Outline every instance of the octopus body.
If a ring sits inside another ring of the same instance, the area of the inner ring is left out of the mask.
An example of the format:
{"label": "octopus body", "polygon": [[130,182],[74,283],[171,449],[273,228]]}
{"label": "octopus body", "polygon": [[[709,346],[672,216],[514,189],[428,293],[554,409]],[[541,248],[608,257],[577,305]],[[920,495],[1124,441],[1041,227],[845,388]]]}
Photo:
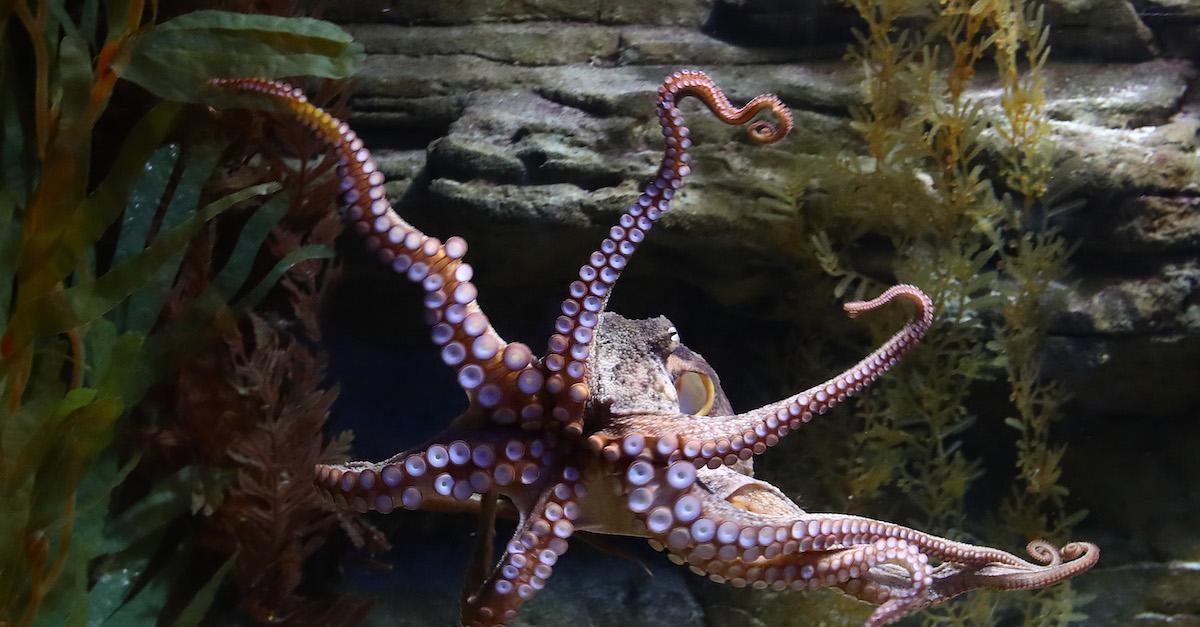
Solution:
{"label": "octopus body", "polygon": [[[432,238],[401,219],[385,197],[382,173],[354,130],[308,102],[302,92],[284,83],[257,79],[213,80],[216,88],[255,93],[288,111],[336,151],[344,217],[381,261],[421,287],[432,339],[468,397],[469,407],[430,443],[379,462],[316,467],[315,485],[338,506],[360,512],[439,507],[477,499],[483,534],[462,595],[461,619],[464,626],[504,625],[546,584],[574,532],[588,531],[645,537],[673,561],[715,581],[778,590],[809,590],[831,587],[878,606],[865,624],[877,626],[976,588],[1036,589],[1071,577],[1095,565],[1100,551],[1091,543],[1071,543],[1059,549],[1039,540],[1029,544],[1032,562],[1000,550],[957,542],[887,522],[838,513],[807,513],[771,484],[752,477],[752,457],[872,384],[920,341],[933,322],[933,304],[917,286],[896,285],[872,300],[844,305],[852,318],[902,300],[915,306],[910,321],[884,344],[849,369],[791,397],[745,413],[734,413],[711,366],[681,343],[677,332],[665,318],[635,321],[604,311],[610,292],[642,241],[670,206],[691,170],[691,137],[677,103],[694,96],[724,123],[749,125],[750,139],[763,145],[781,140],[793,126],[790,111],[773,95],[762,95],[737,108],[703,72],[684,71],[668,76],[658,91],[657,113],[666,145],[658,171],[586,260],[568,289],[543,355],[500,336],[479,305],[463,238]],[[498,496],[512,503],[519,515],[519,526],[493,566],[492,530]],[[753,118],[768,110],[775,122]]]}

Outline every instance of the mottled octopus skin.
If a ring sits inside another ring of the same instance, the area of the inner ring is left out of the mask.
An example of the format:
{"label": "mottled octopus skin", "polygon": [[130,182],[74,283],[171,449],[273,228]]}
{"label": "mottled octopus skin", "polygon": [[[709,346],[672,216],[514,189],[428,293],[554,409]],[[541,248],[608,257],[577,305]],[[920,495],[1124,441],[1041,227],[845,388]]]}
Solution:
{"label": "mottled octopus skin", "polygon": [[[466,583],[461,611],[464,626],[504,625],[545,584],[576,529],[645,537],[674,562],[714,581],[759,588],[806,590],[831,587],[878,606],[865,624],[882,625],[975,588],[1022,589],[1043,587],[1084,572],[1098,561],[1099,549],[1091,543],[1071,543],[1060,549],[1038,540],[1028,546],[1037,564],[1000,550],[952,541],[888,522],[842,514],[805,512],[773,486],[753,477],[751,459],[797,428],[869,386],[920,340],[933,323],[933,304],[918,287],[897,284],[873,300],[844,305],[852,318],[902,299],[915,305],[915,315],[893,337],[853,367],[812,388],[753,411],[735,415],[708,363],[680,343],[676,330],[664,318],[631,321],[604,310],[611,288],[652,225],[666,212],[690,171],[690,136],[677,103],[693,95],[726,124],[748,123],[752,141],[765,145],[782,139],[792,127],[791,114],[778,98],[766,94],[737,109],[702,72],[686,71],[669,75],[658,92],[657,112],[667,146],[655,175],[583,265],[564,300],[544,357],[536,358],[527,346],[503,341],[479,306],[463,239],[436,240],[399,218],[383,193],[383,176],[354,130],[308,102],[301,91],[283,83],[257,79],[212,80],[217,89],[256,93],[288,111],[336,151],[345,218],[386,265],[422,286],[432,338],[469,399],[468,409],[427,445],[380,462],[316,467],[318,489],[340,507],[362,512],[442,507],[482,496],[488,504],[498,495],[512,502],[521,519],[494,568],[477,562],[471,572],[491,572]],[[683,376],[707,376],[711,408],[705,416],[684,413],[676,387]],[[484,506],[483,529],[490,529],[496,508]],[[477,560],[490,559],[492,548],[485,539]],[[763,110],[772,112],[775,123],[751,119]]]}

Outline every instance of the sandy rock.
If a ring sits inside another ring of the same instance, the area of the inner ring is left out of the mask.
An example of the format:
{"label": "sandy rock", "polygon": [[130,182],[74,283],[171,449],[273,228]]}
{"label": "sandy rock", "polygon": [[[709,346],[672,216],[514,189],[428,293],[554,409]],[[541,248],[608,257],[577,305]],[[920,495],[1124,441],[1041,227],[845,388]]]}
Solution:
{"label": "sandy rock", "polygon": [[1063,382],[1079,409],[1089,415],[1100,417],[1119,416],[1123,419],[1149,415],[1178,415],[1193,412],[1200,402],[1195,383],[1200,377],[1200,367],[1195,356],[1200,353],[1200,336],[1193,334],[1120,335],[1051,335],[1046,340],[1044,372],[1049,379]]}
{"label": "sandy rock", "polygon": [[1153,275],[1122,278],[1110,278],[1099,284],[1085,286],[1071,293],[1053,328],[1053,332],[1068,335],[1141,335],[1153,333],[1179,333],[1200,334],[1200,262],[1188,261],[1177,263],[1166,263]]}
{"label": "sandy rock", "polygon": [[711,11],[711,0],[660,0],[654,3],[635,0],[540,0],[536,3],[525,0],[499,0],[483,2],[476,0],[447,0],[440,2],[427,2],[419,0],[345,0],[330,4],[324,15],[329,19],[345,22],[392,22],[406,24],[454,25],[459,24],[558,20],[623,24],[663,24],[699,26]]}
{"label": "sandy rock", "polygon": [[1144,60],[1154,57],[1158,52],[1152,31],[1142,22],[1134,5],[1126,0],[1054,0],[1046,3],[1046,22],[1051,25],[1051,33],[1054,49],[1066,54],[1113,60]]}
{"label": "sandy rock", "polygon": [[1081,251],[1090,254],[1159,254],[1200,252],[1200,196],[1157,196],[1147,195],[1128,198],[1117,203],[1108,215],[1094,216],[1085,224],[1078,238],[1082,245]]}
{"label": "sandy rock", "polygon": [[[468,24],[442,27],[430,26],[402,27],[385,23],[366,23],[348,24],[345,28],[354,38],[363,44],[368,54],[420,56],[469,55],[492,61],[522,65],[558,65],[572,63],[586,63],[594,59],[611,58],[617,54],[622,34],[622,28],[570,22],[522,22],[493,24]],[[686,29],[678,29],[685,32],[694,32]]]}
{"label": "sandy rock", "polygon": [[1169,562],[1167,563],[1142,563],[1099,569],[1080,578],[1076,585],[1082,592],[1096,594],[1093,602],[1081,609],[1088,615],[1087,624],[1103,627],[1132,625],[1147,626],[1159,625],[1188,626],[1200,625],[1200,562]]}

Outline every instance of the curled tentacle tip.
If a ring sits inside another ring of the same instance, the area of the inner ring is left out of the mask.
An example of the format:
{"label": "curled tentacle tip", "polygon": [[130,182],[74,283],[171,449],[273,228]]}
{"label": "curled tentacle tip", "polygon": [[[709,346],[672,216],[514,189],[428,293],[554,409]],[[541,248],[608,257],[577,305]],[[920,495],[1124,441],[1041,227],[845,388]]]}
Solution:
{"label": "curled tentacle tip", "polygon": [[1073,542],[1063,546],[1060,552],[1064,559],[1069,560],[1076,560],[1084,557],[1088,557],[1094,560],[1098,560],[1100,550],[1097,544],[1086,542]]}
{"label": "curled tentacle tip", "polygon": [[1046,565],[1051,566],[1060,564],[1063,560],[1063,556],[1059,549],[1052,544],[1044,540],[1036,539],[1028,543],[1026,549],[1029,555],[1038,561]]}
{"label": "curled tentacle tip", "polygon": [[782,139],[787,133],[787,129],[782,129],[766,121],[759,120],[751,124],[747,132],[752,141],[759,144],[768,144],[776,142]]}
{"label": "curled tentacle tip", "polygon": [[786,137],[792,129],[792,121],[790,111],[775,98],[775,104],[771,109],[778,119],[779,123],[774,123],[764,120],[757,120],[750,124],[747,131],[750,138],[753,142],[763,145],[775,143]]}
{"label": "curled tentacle tip", "polygon": [[875,298],[867,301],[856,301],[844,303],[843,308],[849,317],[854,318],[862,313],[882,307],[898,297],[902,297],[916,304],[919,309],[917,316],[921,324],[927,327],[932,323],[934,308],[932,301],[921,289],[909,284],[898,284],[891,287]]}

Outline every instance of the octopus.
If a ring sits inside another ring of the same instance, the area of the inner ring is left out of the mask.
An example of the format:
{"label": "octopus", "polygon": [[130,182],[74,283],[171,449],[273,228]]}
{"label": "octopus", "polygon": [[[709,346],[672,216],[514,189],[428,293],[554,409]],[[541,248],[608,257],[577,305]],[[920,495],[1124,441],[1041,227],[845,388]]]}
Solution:
{"label": "octopus", "polygon": [[[421,286],[432,339],[466,395],[469,407],[428,443],[385,460],[315,467],[315,485],[336,506],[357,512],[432,509],[469,501],[478,503],[481,530],[461,598],[461,623],[472,627],[506,625],[547,583],[573,535],[581,531],[645,538],[672,561],[716,582],[762,589],[803,591],[831,587],[876,606],[864,625],[877,627],[977,588],[1016,590],[1045,587],[1090,569],[1100,557],[1097,545],[1078,541],[1058,547],[1037,539],[1027,546],[1032,562],[1002,550],[947,539],[897,524],[854,515],[806,512],[775,486],[753,476],[752,458],[871,385],[919,343],[934,321],[931,298],[912,285],[895,285],[872,300],[844,304],[852,318],[904,300],[914,308],[905,326],[858,363],[822,383],[771,404],[743,413],[734,412],[712,367],[684,344],[668,319],[631,320],[605,310],[608,297],[636,250],[676,197],[691,171],[692,140],[678,104],[692,96],[724,123],[748,126],[749,139],[761,145],[780,141],[793,126],[791,113],[777,97],[766,93],[736,108],[704,72],[682,70],[667,77],[657,92],[656,112],[666,144],[656,173],[588,257],[569,286],[542,357],[523,344],[504,340],[481,309],[462,237],[439,240],[415,228],[395,213],[384,192],[384,175],[350,126],[308,102],[302,91],[282,82],[250,78],[213,80],[214,88],[252,94],[297,119],[335,152],[344,218],[385,265]],[[496,557],[493,527],[500,497],[518,514],[518,528]],[[755,118],[768,111],[775,121]]]}

